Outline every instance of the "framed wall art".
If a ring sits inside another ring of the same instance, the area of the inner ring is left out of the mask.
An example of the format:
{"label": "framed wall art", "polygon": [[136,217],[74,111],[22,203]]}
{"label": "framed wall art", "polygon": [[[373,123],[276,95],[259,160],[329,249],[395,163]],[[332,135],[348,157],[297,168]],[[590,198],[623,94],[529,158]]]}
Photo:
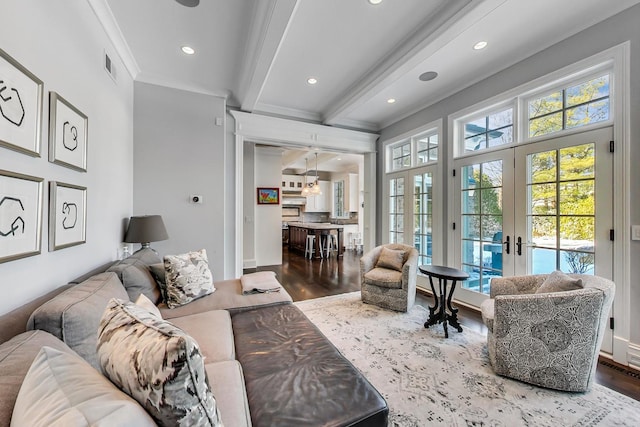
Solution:
{"label": "framed wall art", "polygon": [[40,157],[43,84],[44,83],[0,48],[0,145],[35,157]]}
{"label": "framed wall art", "polygon": [[87,152],[88,118],[79,110],[55,92],[50,92],[50,111],[49,134],[49,161],[64,166],[80,171],[86,172],[87,168]]}
{"label": "framed wall art", "polygon": [[50,181],[49,210],[49,251],[53,251],[85,243],[86,241],[86,187]]}
{"label": "framed wall art", "polygon": [[42,209],[43,191],[43,179],[36,177],[0,170],[0,263],[39,254],[41,253]]}
{"label": "framed wall art", "polygon": [[279,204],[279,188],[257,188],[257,204]]}

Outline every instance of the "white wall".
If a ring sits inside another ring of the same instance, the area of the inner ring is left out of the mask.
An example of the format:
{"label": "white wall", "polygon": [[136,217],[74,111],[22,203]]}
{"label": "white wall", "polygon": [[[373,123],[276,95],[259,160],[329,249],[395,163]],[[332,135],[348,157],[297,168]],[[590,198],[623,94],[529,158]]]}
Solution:
{"label": "white wall", "polygon": [[244,143],[242,146],[244,156],[243,173],[243,200],[242,223],[238,225],[243,227],[243,268],[254,268],[257,266],[255,240],[255,207],[256,203],[255,186],[255,144],[251,143]]}
{"label": "white wall", "polygon": [[[170,239],[150,245],[162,255],[183,253],[193,250],[206,249],[214,280],[224,279],[225,252],[224,248],[225,234],[224,226],[225,208],[225,125],[226,110],[225,100],[218,97],[143,83],[136,82],[134,88],[135,97],[134,120],[134,149],[133,210],[135,215],[162,214]],[[203,204],[190,203],[189,195],[197,194],[203,197]]]}
{"label": "white wall", "polygon": [[[0,264],[0,313],[6,312],[73,279],[89,270],[115,259],[124,230],[124,218],[130,217],[132,202],[132,177],[133,83],[87,2],[79,1],[61,3],[45,0],[3,0],[1,10],[0,47],[44,82],[41,158],[32,157],[0,147],[0,169],[37,176],[45,179],[45,187],[42,238],[42,254]],[[88,166],[85,174],[48,162],[48,92],[54,90],[88,116]],[[48,253],[48,184],[53,180],[87,187],[87,227],[85,244]],[[103,70],[104,50],[109,53],[118,73],[117,84]]]}
{"label": "white wall", "polygon": [[[557,70],[629,40],[631,53],[630,70],[630,87],[629,102],[631,122],[628,124],[631,136],[630,141],[631,186],[628,196],[630,200],[630,224],[640,224],[640,201],[639,195],[640,168],[634,166],[640,164],[640,76],[640,32],[637,27],[640,20],[640,4],[611,18],[593,26],[505,70],[451,96],[444,100],[384,129],[380,139],[381,143],[425,124],[441,119],[446,123],[448,115]],[[636,363],[640,365],[640,314],[640,302],[640,241],[631,241],[629,257],[617,253],[616,262],[629,266],[631,279],[630,300],[630,319],[621,319],[632,328],[630,340],[638,355]],[[380,182],[384,170],[381,157],[379,161],[378,176]],[[446,126],[443,130],[443,141],[451,141]],[[382,217],[377,220],[378,235],[380,235]],[[383,200],[379,198],[378,208],[380,211]],[[622,231],[616,232],[616,236],[622,235]],[[624,206],[615,206],[618,211]],[[443,194],[447,194],[445,186]]]}
{"label": "white wall", "polygon": [[255,217],[254,237],[256,256],[256,266],[278,265],[282,264],[282,220],[281,205],[258,205],[256,189],[260,187],[267,187],[280,188],[282,173],[282,149],[276,148],[256,147],[254,163],[254,184],[249,194],[253,194],[254,217]]}

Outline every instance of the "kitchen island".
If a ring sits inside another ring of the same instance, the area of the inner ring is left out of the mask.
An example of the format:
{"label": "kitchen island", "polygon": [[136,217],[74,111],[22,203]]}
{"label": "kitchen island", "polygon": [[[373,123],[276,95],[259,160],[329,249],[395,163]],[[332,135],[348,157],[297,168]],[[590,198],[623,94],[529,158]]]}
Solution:
{"label": "kitchen island", "polygon": [[299,251],[304,254],[307,237],[309,235],[315,235],[313,258],[321,258],[320,245],[327,235],[332,234],[337,234],[338,247],[337,250],[337,255],[342,257],[344,250],[343,225],[327,223],[288,222],[289,232],[289,249]]}

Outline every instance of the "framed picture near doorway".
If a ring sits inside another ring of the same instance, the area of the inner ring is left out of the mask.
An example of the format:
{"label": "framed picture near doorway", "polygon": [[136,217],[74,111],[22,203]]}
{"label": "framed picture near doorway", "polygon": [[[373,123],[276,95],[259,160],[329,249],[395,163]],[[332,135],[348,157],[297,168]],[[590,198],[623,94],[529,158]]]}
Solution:
{"label": "framed picture near doorway", "polygon": [[263,188],[259,187],[257,190],[257,204],[272,204],[279,205],[279,194],[280,188]]}
{"label": "framed picture near doorway", "polygon": [[43,82],[0,48],[0,145],[34,157],[40,157]]}

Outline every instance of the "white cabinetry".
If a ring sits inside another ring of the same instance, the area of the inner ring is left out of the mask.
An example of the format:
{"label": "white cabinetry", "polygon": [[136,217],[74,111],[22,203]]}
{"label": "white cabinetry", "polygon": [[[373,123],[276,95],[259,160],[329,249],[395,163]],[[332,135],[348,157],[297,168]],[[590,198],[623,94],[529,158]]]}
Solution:
{"label": "white cabinetry", "polygon": [[282,191],[293,192],[299,192],[302,190],[304,183],[304,177],[296,175],[282,175],[282,179],[281,188]]}
{"label": "white cabinetry", "polygon": [[345,200],[348,202],[345,210],[348,212],[358,212],[359,208],[359,185],[358,174],[349,173],[348,175],[347,196]]}
{"label": "white cabinetry", "polygon": [[319,180],[318,183],[322,193],[321,195],[311,196],[307,196],[307,202],[305,208],[305,212],[330,212],[331,208],[330,204],[331,196],[331,184],[329,181],[325,181]]}

